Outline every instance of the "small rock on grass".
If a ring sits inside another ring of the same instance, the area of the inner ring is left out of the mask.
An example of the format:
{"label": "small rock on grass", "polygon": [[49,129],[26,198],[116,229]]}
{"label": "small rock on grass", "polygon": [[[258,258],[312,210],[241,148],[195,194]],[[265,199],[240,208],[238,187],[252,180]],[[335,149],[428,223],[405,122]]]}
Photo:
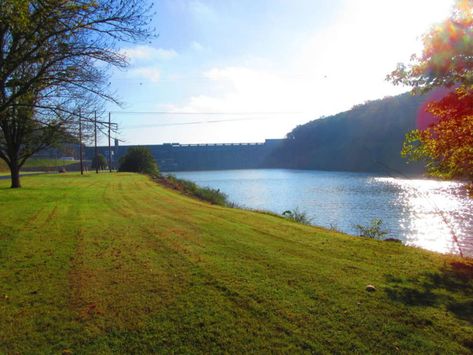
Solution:
{"label": "small rock on grass", "polygon": [[367,285],[365,289],[367,290],[365,291],[371,292],[375,292],[376,290],[375,286],[371,285]]}

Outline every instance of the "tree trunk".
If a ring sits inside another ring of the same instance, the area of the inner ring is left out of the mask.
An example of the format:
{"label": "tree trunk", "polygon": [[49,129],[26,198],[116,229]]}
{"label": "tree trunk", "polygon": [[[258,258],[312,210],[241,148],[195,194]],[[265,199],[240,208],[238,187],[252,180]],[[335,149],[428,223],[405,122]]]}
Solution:
{"label": "tree trunk", "polygon": [[11,188],[19,188],[21,187],[20,178],[20,167],[15,164],[11,164],[10,168],[11,172]]}

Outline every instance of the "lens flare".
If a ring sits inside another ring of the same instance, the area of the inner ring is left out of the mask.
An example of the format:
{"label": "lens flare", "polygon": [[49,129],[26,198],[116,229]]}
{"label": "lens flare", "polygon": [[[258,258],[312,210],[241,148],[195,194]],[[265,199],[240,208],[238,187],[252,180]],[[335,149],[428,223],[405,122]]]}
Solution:
{"label": "lens flare", "polygon": [[428,106],[432,103],[440,100],[447,96],[452,90],[444,88],[439,88],[432,91],[426,98],[424,102],[419,109],[417,115],[417,129],[422,130],[426,129],[433,124],[438,122],[438,118],[428,111]]}

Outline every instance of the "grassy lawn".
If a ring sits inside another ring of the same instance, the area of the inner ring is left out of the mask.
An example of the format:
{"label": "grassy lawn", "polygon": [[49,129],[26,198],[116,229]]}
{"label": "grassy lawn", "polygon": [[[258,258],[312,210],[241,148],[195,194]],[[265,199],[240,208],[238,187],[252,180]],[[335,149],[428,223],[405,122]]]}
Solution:
{"label": "grassy lawn", "polygon": [[[39,168],[43,168],[46,170],[59,167],[72,165],[77,163],[80,161],[68,160],[44,159],[39,159],[34,158],[27,160],[23,167],[22,171],[26,171],[29,169],[35,168],[35,169]],[[4,161],[0,159],[0,176],[9,175],[9,171],[8,167]]]}
{"label": "grassy lawn", "polygon": [[[313,352],[318,353],[471,353],[473,346],[473,261],[444,256],[396,244],[351,237],[308,226],[299,225],[274,216],[208,205],[160,187],[146,177],[132,174],[92,174],[82,177],[76,174],[31,176],[23,179],[23,190],[10,190],[8,181],[0,181],[0,353],[144,353],[148,352],[175,353]],[[370,293],[365,290],[369,283],[378,289]]]}
{"label": "grassy lawn", "polygon": [[25,169],[30,168],[44,168],[42,167],[48,168],[52,168],[66,166],[75,164],[79,162],[79,161],[74,160],[46,159],[36,159],[35,158],[27,160],[24,166]]}
{"label": "grassy lawn", "polygon": [[[0,177],[10,177],[11,175],[11,173],[6,171],[0,171]],[[36,172],[25,172],[20,174],[24,176],[27,175],[32,175],[40,173],[43,173],[40,171]]]}

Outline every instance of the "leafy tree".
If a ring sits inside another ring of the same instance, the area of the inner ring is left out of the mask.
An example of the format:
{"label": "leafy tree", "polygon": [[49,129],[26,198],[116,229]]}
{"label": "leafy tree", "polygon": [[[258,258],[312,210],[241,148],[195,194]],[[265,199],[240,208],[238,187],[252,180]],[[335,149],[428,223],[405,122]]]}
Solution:
{"label": "leafy tree", "polygon": [[[0,5],[0,156],[10,167],[12,178],[12,187],[20,187],[19,172],[25,161],[33,154],[60,140],[64,133],[73,134],[77,128],[76,111],[78,107],[96,107],[100,100],[115,100],[108,92],[107,68],[112,67],[126,67],[126,59],[118,49],[118,44],[123,41],[134,41],[146,38],[149,34],[148,26],[149,20],[146,14],[149,9],[139,0],[77,0],[73,1],[55,0],[1,0]],[[86,117],[91,113],[84,109],[82,113]]]}
{"label": "leafy tree", "polygon": [[435,120],[426,130],[417,130],[410,132],[407,136],[402,153],[406,157],[415,160],[426,160],[429,172],[434,175],[449,178],[466,178],[473,182],[473,12],[473,0],[457,0],[450,18],[435,26],[423,37],[424,49],[421,56],[412,56],[410,65],[399,64],[396,70],[389,75],[388,79],[397,84],[405,84],[413,87],[413,93],[424,93],[437,87],[450,88],[450,92],[442,99],[431,102],[427,107],[427,111],[434,115]]}
{"label": "leafy tree", "polygon": [[92,160],[92,164],[91,165],[92,169],[104,170],[108,168],[108,164],[107,160],[104,155],[99,153],[96,158],[95,155]]}
{"label": "leafy tree", "polygon": [[142,147],[131,147],[124,156],[120,158],[118,171],[123,172],[134,172],[146,174],[157,175],[159,171],[157,164],[149,149]]}
{"label": "leafy tree", "polygon": [[429,104],[429,110],[439,119],[426,130],[414,130],[408,134],[402,151],[402,155],[411,159],[427,161],[427,168],[431,175],[446,178],[465,178],[473,182],[473,91],[460,88],[454,91],[439,101]]}

